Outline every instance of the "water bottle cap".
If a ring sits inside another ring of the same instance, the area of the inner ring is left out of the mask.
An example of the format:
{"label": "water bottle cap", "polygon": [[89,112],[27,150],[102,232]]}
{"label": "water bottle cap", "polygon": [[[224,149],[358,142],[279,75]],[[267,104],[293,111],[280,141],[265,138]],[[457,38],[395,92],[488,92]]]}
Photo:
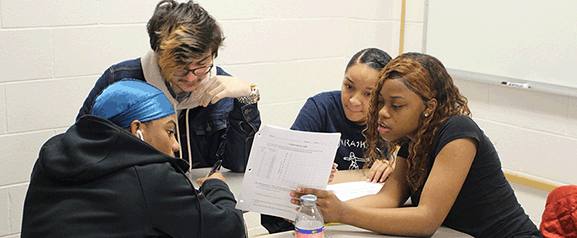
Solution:
{"label": "water bottle cap", "polygon": [[310,203],[316,203],[317,201],[317,197],[315,195],[311,194],[306,194],[308,195],[301,196],[300,200],[302,204],[303,203],[305,202]]}

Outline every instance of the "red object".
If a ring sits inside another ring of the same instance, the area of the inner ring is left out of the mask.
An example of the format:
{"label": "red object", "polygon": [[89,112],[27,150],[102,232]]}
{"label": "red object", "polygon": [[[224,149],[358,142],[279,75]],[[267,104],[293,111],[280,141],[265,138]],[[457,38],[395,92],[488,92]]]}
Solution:
{"label": "red object", "polygon": [[545,207],[545,210],[542,216],[542,220],[540,225],[540,229],[544,237],[549,238],[557,237],[572,238],[577,238],[577,185],[567,185],[555,188],[548,196]]}

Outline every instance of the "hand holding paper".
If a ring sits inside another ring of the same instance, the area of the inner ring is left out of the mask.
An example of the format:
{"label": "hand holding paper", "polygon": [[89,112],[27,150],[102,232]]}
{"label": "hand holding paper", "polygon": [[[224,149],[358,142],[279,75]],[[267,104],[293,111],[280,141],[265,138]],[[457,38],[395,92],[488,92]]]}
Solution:
{"label": "hand holding paper", "polygon": [[320,189],[325,189],[329,178],[336,151],[339,145],[340,133],[318,133],[297,131],[266,125],[255,135],[241,190],[236,208],[285,218],[293,221],[296,214],[296,205],[290,203],[290,192],[299,187],[308,187]]}

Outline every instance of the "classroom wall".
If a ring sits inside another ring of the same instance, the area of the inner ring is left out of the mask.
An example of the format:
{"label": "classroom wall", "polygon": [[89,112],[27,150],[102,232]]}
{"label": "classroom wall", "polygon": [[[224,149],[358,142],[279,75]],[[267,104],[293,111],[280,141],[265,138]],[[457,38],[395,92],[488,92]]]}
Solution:
{"label": "classroom wall", "polygon": [[[19,237],[23,204],[31,170],[42,144],[51,137],[66,130],[74,121],[79,108],[96,80],[107,67],[123,60],[140,57],[149,48],[145,25],[154,10],[157,0],[132,1],[94,0],[54,1],[0,0],[0,237]],[[220,51],[217,63],[232,74],[257,84],[261,90],[260,109],[263,123],[289,127],[307,98],[321,91],[340,89],[345,64],[356,51],[368,47],[378,47],[396,56],[399,51],[401,0],[334,0],[327,6],[327,1],[317,0],[267,1],[263,0],[235,1],[231,0],[198,0],[220,22],[226,36],[225,47]],[[404,49],[408,51],[420,51],[422,42],[422,21],[424,0],[412,0],[407,2],[407,12]]]}
{"label": "classroom wall", "polygon": [[577,98],[568,96],[544,93],[470,81],[457,79],[456,83],[465,96],[469,98],[469,105],[473,113],[473,117],[491,139],[499,153],[504,170],[508,172],[553,185],[577,184],[577,178],[574,171],[577,166],[576,153],[577,155]]}

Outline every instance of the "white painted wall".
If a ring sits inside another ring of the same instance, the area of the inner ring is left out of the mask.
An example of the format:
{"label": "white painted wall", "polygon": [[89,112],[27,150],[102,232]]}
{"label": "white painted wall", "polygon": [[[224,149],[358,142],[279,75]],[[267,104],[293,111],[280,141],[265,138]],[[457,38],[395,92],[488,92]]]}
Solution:
{"label": "white painted wall", "polygon": [[[62,1],[0,0],[0,237],[19,237],[23,203],[32,167],[41,146],[50,137],[63,132],[74,123],[76,115],[87,94],[101,73],[111,65],[127,59],[140,57],[149,47],[145,26],[158,0],[130,1],[98,0]],[[346,61],[358,50],[368,47],[378,47],[396,57],[399,48],[401,0],[336,0],[332,1],[312,0],[280,0],[276,1],[254,0],[241,1],[225,0],[198,0],[219,21],[227,38],[216,62],[233,75],[244,78],[260,86],[262,98],[259,104],[263,123],[289,127],[306,99],[318,92],[339,89]],[[408,0],[405,50],[420,51],[421,47],[424,0]]]}

